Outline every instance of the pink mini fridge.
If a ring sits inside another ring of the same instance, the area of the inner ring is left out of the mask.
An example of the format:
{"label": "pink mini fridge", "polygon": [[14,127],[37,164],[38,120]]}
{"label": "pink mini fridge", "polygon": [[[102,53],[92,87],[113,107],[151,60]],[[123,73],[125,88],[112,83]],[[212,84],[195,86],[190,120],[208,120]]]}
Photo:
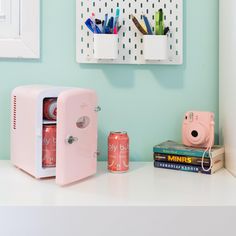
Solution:
{"label": "pink mini fridge", "polygon": [[[97,111],[99,110],[97,104],[97,97],[94,91],[86,89],[45,86],[39,85],[17,87],[12,91],[12,113],[11,117],[12,121],[11,130],[11,161],[16,167],[24,171],[37,178],[55,177],[58,185],[67,185],[92,175],[96,173],[97,159]],[[47,167],[43,166],[43,130],[45,125],[55,125],[56,136],[55,141],[55,166],[51,167]],[[44,101],[51,98],[56,99],[57,103],[57,113],[56,120],[45,120],[43,117]]]}

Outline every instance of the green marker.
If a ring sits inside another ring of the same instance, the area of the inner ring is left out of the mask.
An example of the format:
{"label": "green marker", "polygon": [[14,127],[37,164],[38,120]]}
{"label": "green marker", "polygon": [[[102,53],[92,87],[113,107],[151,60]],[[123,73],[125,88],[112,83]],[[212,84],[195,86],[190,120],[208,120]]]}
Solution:
{"label": "green marker", "polygon": [[164,35],[164,17],[163,10],[161,9],[159,9],[159,11],[155,13],[155,34],[158,35]]}

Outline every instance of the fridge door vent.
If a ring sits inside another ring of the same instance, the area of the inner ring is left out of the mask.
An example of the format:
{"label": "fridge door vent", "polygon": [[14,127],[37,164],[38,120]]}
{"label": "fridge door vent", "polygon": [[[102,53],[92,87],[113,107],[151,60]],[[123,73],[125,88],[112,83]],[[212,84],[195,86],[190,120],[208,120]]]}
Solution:
{"label": "fridge door vent", "polygon": [[13,129],[16,130],[16,119],[17,105],[17,101],[16,96],[13,96]]}

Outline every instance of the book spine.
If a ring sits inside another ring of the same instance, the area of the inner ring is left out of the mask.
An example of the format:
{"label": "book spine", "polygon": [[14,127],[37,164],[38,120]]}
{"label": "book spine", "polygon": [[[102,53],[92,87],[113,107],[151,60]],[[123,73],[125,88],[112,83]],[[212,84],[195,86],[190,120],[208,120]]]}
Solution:
{"label": "book spine", "polygon": [[[199,157],[186,156],[180,155],[165,154],[159,153],[154,153],[154,160],[162,162],[169,162],[174,163],[187,164],[200,166],[203,158]],[[207,169],[210,165],[210,159],[208,158],[209,159],[204,158],[204,165]]]}
{"label": "book spine", "polygon": [[[169,148],[162,148],[154,147],[153,150],[154,154],[155,152],[157,153],[170,154],[174,155],[187,156],[198,157],[202,157],[202,156],[204,152],[202,151],[186,150],[177,150]],[[207,152],[206,151],[205,158],[209,158],[209,153]]]}
{"label": "book spine", "polygon": [[199,166],[190,165],[174,163],[164,162],[154,161],[154,167],[159,168],[175,170],[189,172],[199,173],[208,174],[210,175],[211,174],[211,170],[206,172]]}

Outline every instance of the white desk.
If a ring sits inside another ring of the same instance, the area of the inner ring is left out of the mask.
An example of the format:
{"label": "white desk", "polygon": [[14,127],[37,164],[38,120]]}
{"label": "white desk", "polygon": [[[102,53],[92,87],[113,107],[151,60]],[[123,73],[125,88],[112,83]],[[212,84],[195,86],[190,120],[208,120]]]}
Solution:
{"label": "white desk", "polygon": [[74,235],[78,236],[109,235],[115,236],[126,235],[168,236],[173,235],[189,236],[202,235],[236,235],[236,188],[236,179],[224,169],[211,176],[167,170],[155,169],[152,163],[131,163],[131,170],[125,174],[111,174],[106,171],[106,163],[99,163],[97,175],[76,184],[66,187],[60,187],[56,185],[54,179],[37,180],[12,166],[9,161],[0,161],[0,236],[21,236]]}

